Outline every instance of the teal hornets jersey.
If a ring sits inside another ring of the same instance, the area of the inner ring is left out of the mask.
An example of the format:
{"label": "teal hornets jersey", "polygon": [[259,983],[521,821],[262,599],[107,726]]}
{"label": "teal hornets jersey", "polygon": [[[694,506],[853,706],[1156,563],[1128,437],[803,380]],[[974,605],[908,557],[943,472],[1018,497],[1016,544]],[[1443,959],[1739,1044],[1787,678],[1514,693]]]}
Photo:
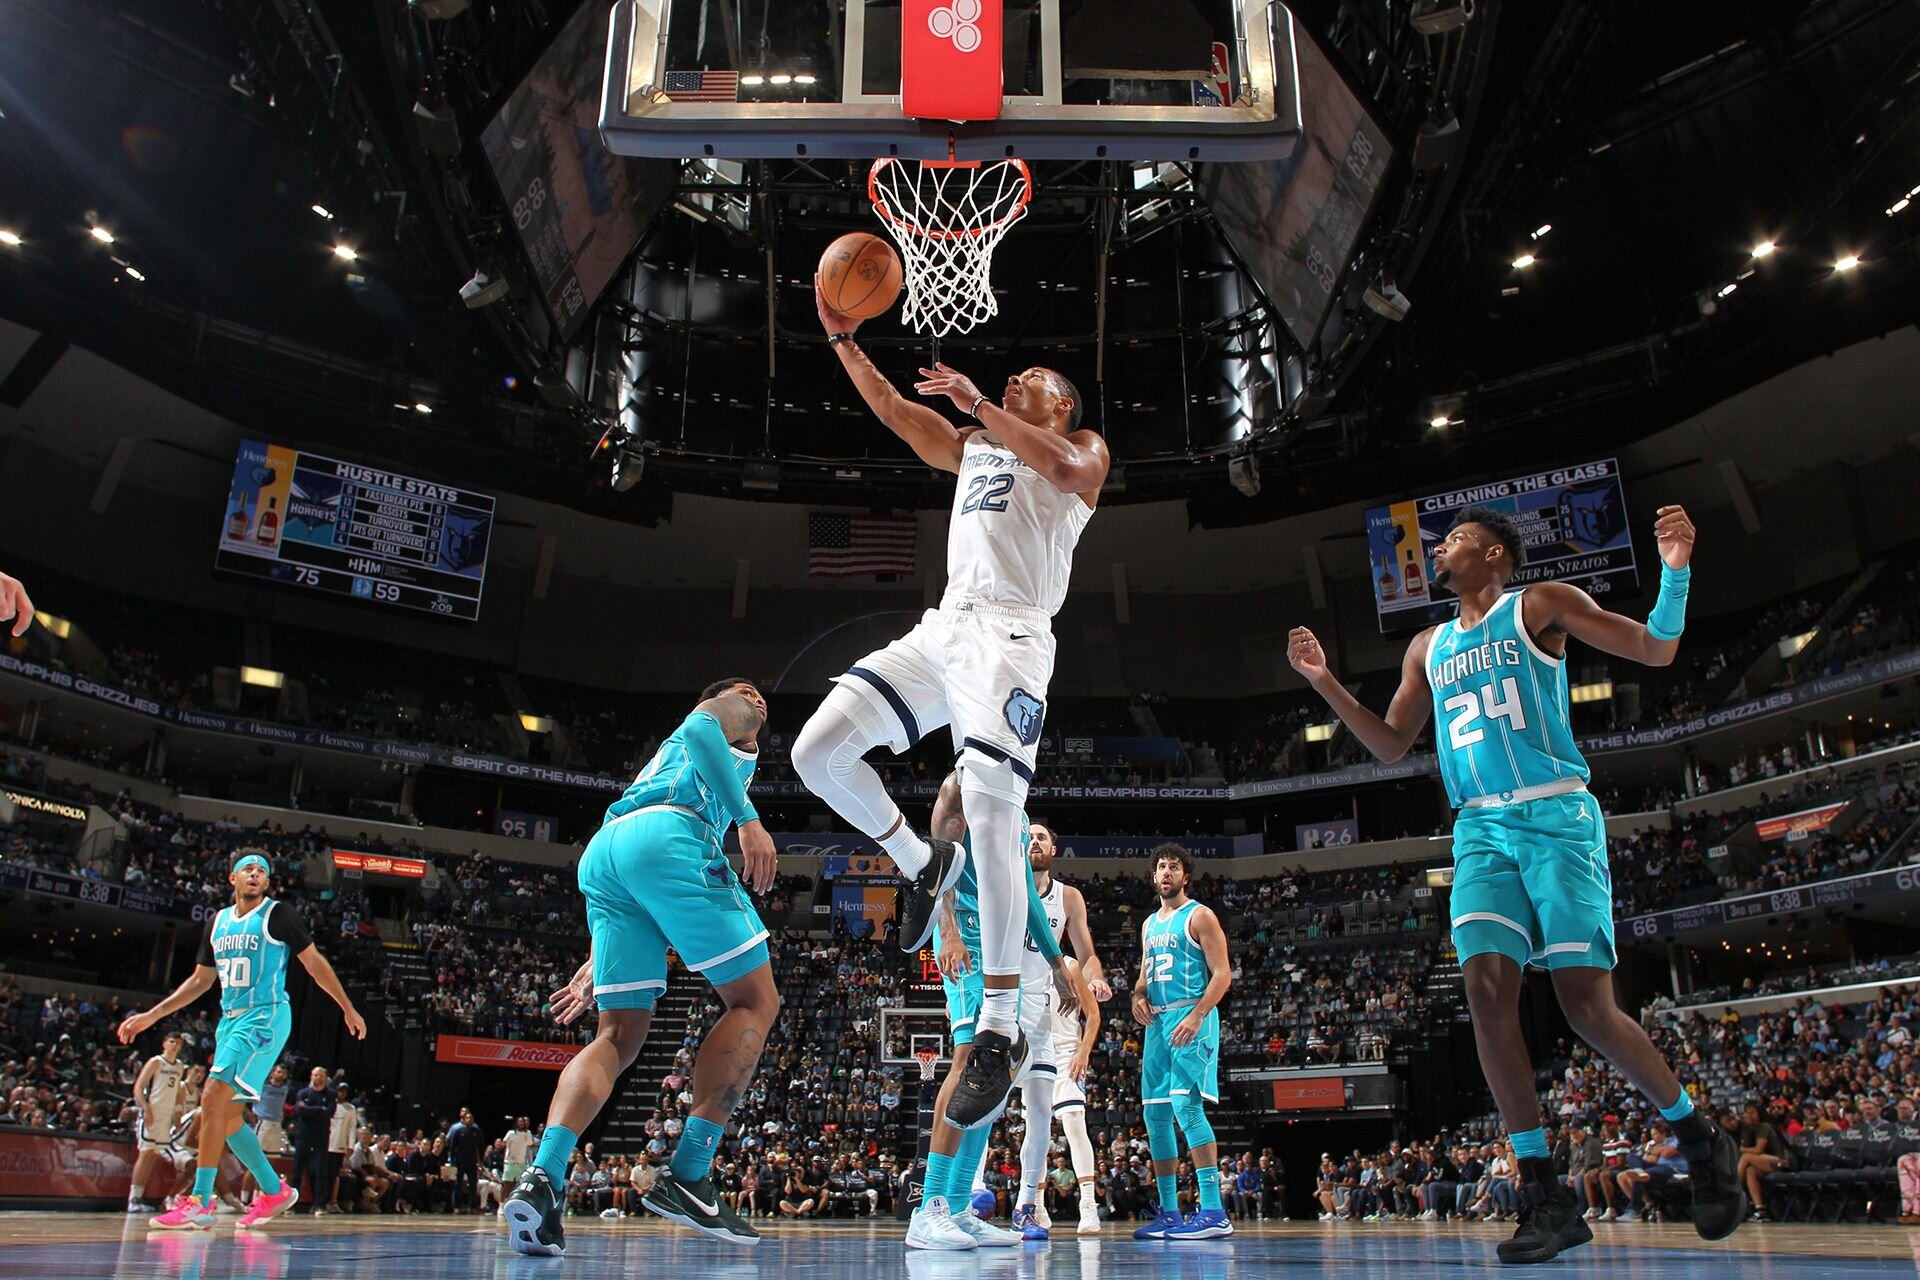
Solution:
{"label": "teal hornets jersey", "polygon": [[[977,966],[981,951],[981,938],[979,925],[978,882],[973,863],[970,833],[962,842],[965,853],[964,865],[954,886],[954,913],[962,941]],[[1021,814],[1021,855],[1024,864],[1031,842],[1031,832],[1026,814]],[[936,949],[942,944],[937,914],[933,942]],[[1029,886],[1031,886],[1031,872],[1029,867]]]}
{"label": "teal hornets jersey", "polygon": [[1200,904],[1191,900],[1164,918],[1157,909],[1143,925],[1143,965],[1140,980],[1148,1002],[1155,1010],[1192,1003],[1203,995],[1211,975],[1203,950],[1190,934],[1190,920]]}
{"label": "teal hornets jersey", "polygon": [[[606,811],[603,821],[609,821],[640,809],[653,806],[670,805],[695,812],[717,832],[724,833],[732,823],[717,796],[701,778],[688,753],[681,730],[677,729],[662,744],[651,760],[621,796]],[[757,755],[728,745],[734,759],[734,767],[743,787],[748,786],[757,765]]]}
{"label": "teal hornets jersey", "polygon": [[1434,628],[1425,662],[1434,703],[1436,747],[1441,773],[1452,803],[1457,809],[1471,798],[1499,795],[1576,779],[1584,784],[1591,774],[1572,737],[1565,663],[1543,652],[1526,631],[1521,609],[1522,590],[1503,593],[1475,629],[1463,630],[1456,619]]}
{"label": "teal hornets jersey", "polygon": [[214,964],[220,977],[222,1009],[228,1011],[285,1003],[289,945],[273,937],[266,926],[271,912],[277,907],[276,899],[268,898],[246,916],[237,916],[232,905],[221,909],[215,916],[209,934]]}

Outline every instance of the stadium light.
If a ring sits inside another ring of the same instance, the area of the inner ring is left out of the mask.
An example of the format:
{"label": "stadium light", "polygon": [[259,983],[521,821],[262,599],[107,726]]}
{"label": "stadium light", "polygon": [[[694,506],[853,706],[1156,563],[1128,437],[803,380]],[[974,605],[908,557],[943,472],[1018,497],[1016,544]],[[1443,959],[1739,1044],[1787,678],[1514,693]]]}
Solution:
{"label": "stadium light", "polygon": [[1537,260],[1532,254],[1523,253],[1512,261],[1511,266],[1517,270],[1523,270],[1533,265]]}
{"label": "stadium light", "polygon": [[66,639],[71,635],[72,624],[70,620],[42,611],[36,611],[35,620],[49,633],[60,639]]}
{"label": "stadium light", "polygon": [[416,402],[411,406],[414,412],[421,415],[430,415],[434,412],[432,406],[424,402]]}
{"label": "stadium light", "polygon": [[1552,223],[1543,223],[1531,233],[1530,238],[1537,241],[1551,232],[1553,228]]}
{"label": "stadium light", "polygon": [[334,256],[343,261],[352,262],[357,260],[357,251],[345,244],[336,244],[333,249]]}
{"label": "stadium light", "polygon": [[542,716],[526,712],[522,712],[517,716],[522,727],[526,732],[543,734],[553,732],[554,722],[550,717]]}
{"label": "stadium light", "polygon": [[769,76],[769,83],[774,86],[785,86],[793,83],[793,75],[786,73],[777,73]]}
{"label": "stadium light", "polygon": [[1857,255],[1849,254],[1836,261],[1833,267],[1834,272],[1841,273],[1852,271],[1860,265],[1860,260]]}
{"label": "stadium light", "polygon": [[9,229],[0,229],[0,243],[12,247],[17,248],[21,246],[23,242],[22,238],[15,232]]}
{"label": "stadium light", "polygon": [[240,677],[243,684],[270,689],[281,689],[286,681],[284,673],[276,670],[242,665],[240,669]]}
{"label": "stadium light", "polygon": [[138,268],[128,265],[124,269],[126,275],[135,281],[144,283],[147,278]]}
{"label": "stadium light", "polygon": [[1612,700],[1614,694],[1614,687],[1611,679],[1585,684],[1572,686],[1569,691],[1570,701],[1575,704]]}
{"label": "stadium light", "polygon": [[1750,251],[1750,256],[1757,259],[1765,258],[1776,252],[1777,246],[1770,239],[1755,244]]}
{"label": "stadium light", "polygon": [[89,230],[90,237],[101,244],[108,245],[115,243],[115,237],[108,229],[95,224]]}
{"label": "stadium light", "polygon": [[793,83],[804,86],[811,86],[817,82],[817,77],[809,73],[798,73],[793,78]]}
{"label": "stadium light", "polygon": [[333,220],[335,216],[328,208],[323,205],[318,203],[314,203],[310,207],[315,214],[324,220]]}
{"label": "stadium light", "polygon": [[1738,282],[1730,282],[1722,287],[1717,293],[1717,297],[1723,299],[1729,296],[1739,288]]}
{"label": "stadium light", "polygon": [[1308,724],[1304,730],[1304,740],[1309,743],[1330,741],[1338,727],[1337,721],[1317,724]]}
{"label": "stadium light", "polygon": [[756,87],[763,85],[766,81],[766,76],[756,73],[750,73],[740,76],[740,82],[743,86]]}

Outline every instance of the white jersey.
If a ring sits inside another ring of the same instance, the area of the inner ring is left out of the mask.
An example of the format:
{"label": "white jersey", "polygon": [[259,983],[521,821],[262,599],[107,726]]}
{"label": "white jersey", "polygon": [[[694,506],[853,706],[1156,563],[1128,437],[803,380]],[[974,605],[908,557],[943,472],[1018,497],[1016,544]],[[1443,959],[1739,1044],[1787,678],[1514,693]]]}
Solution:
{"label": "white jersey", "polygon": [[163,1134],[171,1130],[177,1112],[181,1110],[186,1064],[180,1061],[169,1061],[162,1056],[156,1056],[152,1061],[156,1069],[149,1082],[146,1103],[152,1118],[152,1132]]}
{"label": "white jersey", "polygon": [[947,598],[973,598],[1040,610],[1050,617],[1059,611],[1067,592],[1074,548],[1094,511],[1078,495],[1059,491],[1007,448],[987,442],[981,432],[966,439],[952,508],[947,557]]}
{"label": "white jersey", "polygon": [[[1023,989],[1051,991],[1053,986],[1052,968],[1030,939],[1025,942],[1022,954],[1021,985]],[[1040,895],[1056,943],[1066,950],[1067,917],[1063,885],[1058,879],[1050,877],[1048,889]]]}

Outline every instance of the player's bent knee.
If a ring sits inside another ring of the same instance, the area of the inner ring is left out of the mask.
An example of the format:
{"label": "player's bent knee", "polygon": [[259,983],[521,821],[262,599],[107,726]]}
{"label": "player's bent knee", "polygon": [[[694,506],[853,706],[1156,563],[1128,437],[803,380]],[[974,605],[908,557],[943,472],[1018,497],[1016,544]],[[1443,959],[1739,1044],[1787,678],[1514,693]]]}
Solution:
{"label": "player's bent knee", "polygon": [[1010,760],[991,758],[972,746],[962,752],[958,763],[963,796],[985,796],[1017,807],[1024,807],[1028,797],[1029,779],[1021,775]]}
{"label": "player's bent knee", "polygon": [[608,1040],[614,1046],[623,1071],[635,1060],[646,1041],[650,1027],[652,1012],[651,1008],[601,1009],[597,1038]]}
{"label": "player's bent knee", "polygon": [[1185,1137],[1189,1149],[1195,1149],[1214,1141],[1215,1135],[1204,1111],[1201,1098],[1196,1094],[1183,1094],[1174,1096],[1171,1108],[1174,1120]]}

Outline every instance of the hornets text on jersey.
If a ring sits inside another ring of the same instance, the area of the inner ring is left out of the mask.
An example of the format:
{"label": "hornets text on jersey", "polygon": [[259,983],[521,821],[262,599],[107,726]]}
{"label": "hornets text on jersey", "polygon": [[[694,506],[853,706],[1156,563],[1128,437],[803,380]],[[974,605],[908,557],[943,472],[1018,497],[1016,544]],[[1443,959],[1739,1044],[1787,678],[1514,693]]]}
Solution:
{"label": "hornets text on jersey", "polygon": [[1539,788],[1571,789],[1586,782],[1590,769],[1575,744],[1570,727],[1569,700],[1564,660],[1543,652],[1527,631],[1522,614],[1522,590],[1503,593],[1473,629],[1462,629],[1457,618],[1434,628],[1429,640],[1425,666],[1434,702],[1436,750],[1443,779],[1455,809],[1481,796],[1507,800]]}
{"label": "hornets text on jersey", "polygon": [[[721,834],[732,824],[717,794],[702,780],[687,750],[683,726],[667,737],[653,757],[617,801],[608,807],[603,820],[609,822],[638,810],[654,806],[671,806],[693,812]],[[757,755],[729,745],[743,789],[749,784],[757,764]]]}

